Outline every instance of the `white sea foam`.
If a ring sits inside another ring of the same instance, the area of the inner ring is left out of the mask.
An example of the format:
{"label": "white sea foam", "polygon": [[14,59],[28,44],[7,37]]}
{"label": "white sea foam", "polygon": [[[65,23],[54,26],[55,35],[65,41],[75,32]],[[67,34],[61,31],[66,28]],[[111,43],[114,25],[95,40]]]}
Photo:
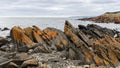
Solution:
{"label": "white sea foam", "polygon": [[4,39],[7,35],[8,37],[10,33],[10,30],[5,30],[7,31],[0,31],[0,37],[4,37]]}

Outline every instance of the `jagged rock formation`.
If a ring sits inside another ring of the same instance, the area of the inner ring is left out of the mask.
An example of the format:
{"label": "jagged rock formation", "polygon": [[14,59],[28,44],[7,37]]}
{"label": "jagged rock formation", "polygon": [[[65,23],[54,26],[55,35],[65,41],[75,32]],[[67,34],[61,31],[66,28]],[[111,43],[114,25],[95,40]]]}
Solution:
{"label": "jagged rock formation", "polygon": [[[65,48],[68,44],[68,40],[64,33],[61,31],[57,29],[53,28],[47,28],[43,30],[43,31],[36,26],[30,27],[25,28],[23,29],[19,27],[16,27],[16,26],[12,28],[11,31],[11,36],[13,40],[14,43],[18,46],[18,50],[22,51],[26,51],[24,50],[28,51],[30,49],[34,48],[34,52],[51,52],[51,48],[50,50],[51,46],[53,49],[61,50],[65,49]],[[21,49],[23,50],[20,50]]]}
{"label": "jagged rock formation", "polygon": [[75,60],[79,60],[82,61],[78,64],[80,65],[84,65],[88,64],[89,65],[94,64],[97,66],[112,66],[114,67],[118,65],[120,61],[120,32],[113,30],[105,28],[103,28],[99,26],[94,24],[90,24],[86,26],[81,25],[77,26],[80,28],[76,28],[71,25],[67,20],[65,23],[64,30],[64,32],[60,30],[54,28],[50,28],[50,27],[43,30],[39,29],[37,26],[29,27],[23,29],[19,27],[16,27],[16,26],[11,29],[11,36],[13,41],[16,46],[17,44],[18,51],[22,51],[25,52],[31,50],[29,49],[33,49],[33,52],[36,53],[42,52],[47,53],[53,52],[51,51],[53,50],[58,51],[62,51],[64,50],[66,55],[65,55],[67,59]]}
{"label": "jagged rock formation", "polygon": [[79,59],[83,61],[82,63],[87,64],[93,64],[91,63],[98,65],[98,66],[102,65],[109,66],[116,66],[119,62],[120,50],[119,46],[120,48],[120,37],[116,38],[114,38],[114,35],[118,33],[117,31],[109,30],[111,29],[102,28],[99,26],[91,24],[93,25],[87,25],[87,27],[80,25],[79,26],[79,30],[78,28],[74,28],[70,23],[66,21],[65,26],[65,27],[64,31],[66,35],[71,42],[72,44],[68,51],[69,52],[68,54],[68,58],[77,60]]}
{"label": "jagged rock formation", "polygon": [[120,11],[116,12],[107,12],[99,16],[95,17],[88,18],[78,19],[81,20],[88,20],[102,23],[109,23],[113,22],[119,24],[120,22]]}

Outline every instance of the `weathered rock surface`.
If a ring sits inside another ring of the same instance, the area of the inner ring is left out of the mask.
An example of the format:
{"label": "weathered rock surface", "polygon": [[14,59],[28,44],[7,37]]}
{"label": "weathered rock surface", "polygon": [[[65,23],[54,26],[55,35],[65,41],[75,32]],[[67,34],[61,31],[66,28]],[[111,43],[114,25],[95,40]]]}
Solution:
{"label": "weathered rock surface", "polygon": [[[55,28],[51,28],[49,27],[42,30],[36,26],[34,25],[33,27],[21,28],[16,26],[11,29],[11,33],[10,33],[14,48],[17,48],[17,52],[14,54],[9,54],[2,56],[0,65],[3,67],[10,66],[14,68],[20,68],[18,67],[24,68],[28,67],[41,68],[39,67],[54,68],[61,67],[63,68],[75,66],[81,67],[100,68],[100,67],[103,68],[115,67],[119,66],[120,60],[120,32],[118,31],[100,27],[100,26],[93,24],[88,24],[87,26],[79,25],[78,24],[78,28],[76,28],[73,26],[67,21],[65,21],[64,31],[59,30]],[[2,49],[6,49],[8,47],[2,47],[7,44],[5,43],[6,44],[2,44],[0,48]],[[7,46],[11,49],[9,51],[10,53],[12,49],[12,47]],[[6,52],[8,51],[6,50],[1,50]],[[11,41],[6,43],[11,43]],[[4,65],[2,62],[5,62]]]}
{"label": "weathered rock surface", "polygon": [[119,58],[118,56],[120,56],[119,50],[120,52],[119,46],[120,48],[120,42],[117,40],[120,40],[120,37],[114,38],[114,35],[117,34],[117,31],[115,31],[95,25],[91,24],[93,25],[87,25],[86,27],[81,25],[79,25],[79,30],[78,28],[74,28],[68,21],[66,21],[64,31],[66,35],[71,42],[69,46],[71,46],[68,49],[68,58],[72,59],[81,60],[82,60],[82,63],[87,64],[91,64],[93,63],[97,65],[98,66],[104,65],[105,66],[115,66],[119,64]]}
{"label": "weathered rock surface", "polygon": [[32,59],[24,61],[22,65],[21,64],[21,68],[25,68],[32,67],[38,67],[39,63],[38,65],[38,60],[36,59]]}
{"label": "weathered rock surface", "polygon": [[39,66],[38,61],[37,59],[32,57],[26,53],[18,53],[20,54],[15,53],[17,54],[12,55],[14,54],[8,54],[7,56],[7,54],[4,56],[0,57],[1,61],[0,59],[0,68],[26,68],[33,67],[36,68],[34,67],[39,68],[38,64]]}
{"label": "weathered rock surface", "polygon": [[[54,49],[56,49],[60,51],[65,49],[68,44],[68,40],[64,33],[61,31],[57,29],[53,28],[47,28],[43,30],[43,31],[36,26],[26,28],[22,29],[23,28],[17,27],[16,26],[12,28],[11,31],[11,36],[13,40],[13,41],[17,46],[19,51],[27,51],[32,48],[34,49],[34,52],[44,52],[46,53],[51,52],[51,48]],[[20,50],[21,49],[23,50]]]}
{"label": "weathered rock surface", "polygon": [[10,43],[11,42],[11,38],[6,38],[0,37],[0,47],[4,45],[6,45]]}
{"label": "weathered rock surface", "polygon": [[113,22],[119,24],[120,24],[120,11],[116,12],[107,12],[99,16],[88,18],[78,19],[81,20],[86,20],[98,22],[103,23],[109,23]]}

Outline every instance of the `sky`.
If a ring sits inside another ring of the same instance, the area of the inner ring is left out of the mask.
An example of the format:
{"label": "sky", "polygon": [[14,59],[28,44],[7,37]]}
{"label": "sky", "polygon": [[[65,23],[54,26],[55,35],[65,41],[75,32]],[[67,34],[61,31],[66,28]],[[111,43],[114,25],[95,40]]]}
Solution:
{"label": "sky", "polygon": [[118,0],[0,0],[0,16],[93,16],[103,14],[104,12],[115,11],[119,11],[120,9],[120,1]]}

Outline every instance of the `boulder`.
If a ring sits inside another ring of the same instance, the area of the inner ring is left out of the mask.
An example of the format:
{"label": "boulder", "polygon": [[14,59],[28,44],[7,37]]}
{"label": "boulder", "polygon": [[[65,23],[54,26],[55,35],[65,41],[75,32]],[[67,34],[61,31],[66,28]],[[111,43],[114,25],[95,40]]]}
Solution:
{"label": "boulder", "polygon": [[6,67],[6,63],[7,64],[13,60],[9,60],[8,58],[0,57],[0,67],[5,68]]}
{"label": "boulder", "polygon": [[[22,29],[23,28],[17,27],[16,26],[11,29],[11,34],[10,35],[11,35],[13,41],[16,44],[18,51],[28,51],[29,49],[31,49],[31,48],[35,48],[37,45],[35,41],[36,41],[36,38],[37,38],[37,41],[40,39],[43,40],[41,38],[39,38],[39,35],[36,34],[36,33],[33,31],[33,28],[29,27],[24,29]],[[45,41],[38,41],[41,42],[41,43]],[[35,27],[35,26],[34,27]],[[34,28],[35,29],[35,28]],[[39,38],[39,39],[38,38]]]}
{"label": "boulder", "polygon": [[11,62],[7,64],[5,68],[18,68],[20,67],[16,64],[12,62]]}
{"label": "boulder", "polygon": [[11,40],[10,40],[6,38],[0,37],[0,47],[9,43],[10,43]]}
{"label": "boulder", "polygon": [[10,30],[10,29],[6,27],[1,30],[2,31]]}
{"label": "boulder", "polygon": [[[89,39],[85,40],[83,38],[87,37],[81,32],[81,34],[80,34],[80,30],[78,33],[77,28],[76,30],[70,23],[66,21],[64,31],[69,40],[71,40],[71,42],[76,46],[72,46],[70,47],[68,56],[71,58],[78,59],[80,59],[84,61],[83,63],[92,63],[93,59],[92,61],[92,55],[87,44],[84,42],[88,40]],[[74,55],[79,57],[75,58],[74,58]],[[79,35],[78,37],[77,33],[78,35],[79,33]],[[81,36],[82,37],[79,37],[80,35]],[[75,30],[75,31],[74,32],[74,30]],[[84,37],[84,36],[85,36],[86,37]],[[89,43],[89,42],[88,41],[88,43]],[[72,48],[72,49],[71,50],[71,48]],[[74,49],[74,50],[73,51],[73,49]]]}
{"label": "boulder", "polygon": [[[14,43],[15,43],[19,50],[20,49],[24,50],[27,51],[28,49],[29,48],[33,48],[35,45],[35,43],[26,35],[24,30],[22,28],[14,26],[11,30],[11,34],[10,34]],[[25,48],[26,49],[24,49],[24,48]],[[23,49],[22,49],[22,48],[23,48]]]}
{"label": "boulder", "polygon": [[108,36],[114,37],[115,33],[115,31],[110,29],[104,28],[103,28],[100,26],[93,24],[89,24],[88,23],[87,28],[95,34],[100,38],[105,37],[105,35],[110,35]]}
{"label": "boulder", "polygon": [[40,53],[38,52],[45,53],[51,53],[51,49],[49,48],[50,47],[45,44],[41,44],[39,43],[36,45],[38,46],[33,49],[33,53]]}
{"label": "boulder", "polygon": [[45,36],[47,36],[49,41],[47,41],[49,45],[52,45],[50,44],[55,45],[55,47],[56,47],[58,51],[64,50],[68,45],[68,40],[65,34],[60,30],[53,28],[47,28],[42,31],[47,35]]}
{"label": "boulder", "polygon": [[38,67],[39,66],[38,61],[37,59],[31,59],[24,61],[22,65],[21,64],[21,68],[34,67]]}
{"label": "boulder", "polygon": [[17,59],[24,60],[29,59],[29,55],[26,53],[19,53],[15,55],[11,58],[13,59]]}

